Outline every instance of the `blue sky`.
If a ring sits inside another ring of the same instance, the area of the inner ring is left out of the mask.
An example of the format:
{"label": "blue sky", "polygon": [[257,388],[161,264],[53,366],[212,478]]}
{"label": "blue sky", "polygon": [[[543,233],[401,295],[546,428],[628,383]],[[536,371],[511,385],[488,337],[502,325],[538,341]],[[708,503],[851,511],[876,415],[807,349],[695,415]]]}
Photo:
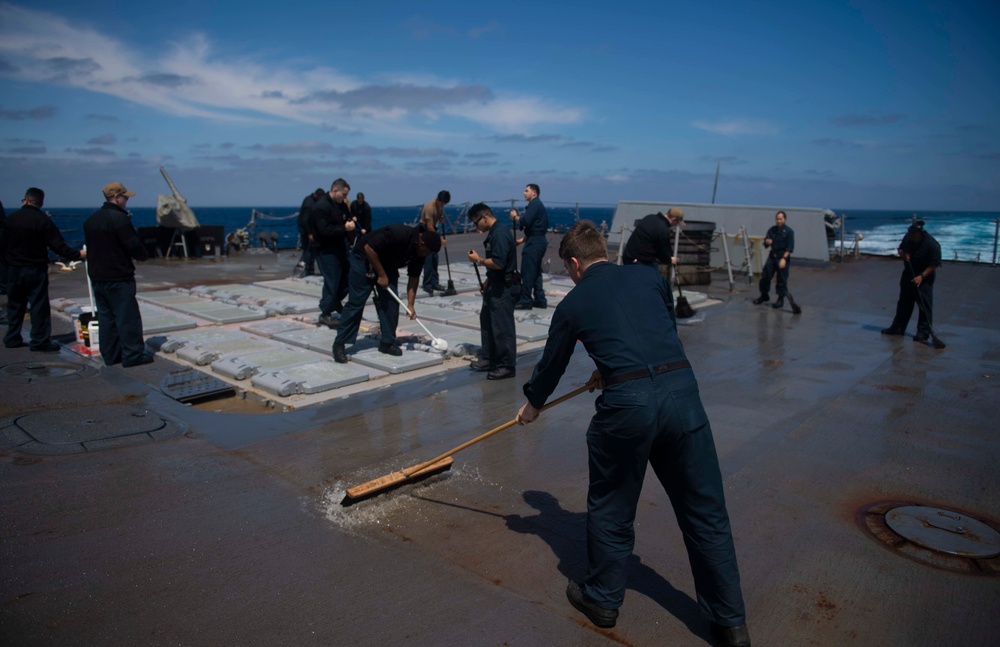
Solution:
{"label": "blue sky", "polygon": [[999,210],[1000,198],[1000,2],[855,1],[689,2],[342,2],[65,1],[0,2],[0,200],[12,208],[29,185],[44,188],[50,207],[84,207],[100,202],[100,186],[119,180],[138,193],[132,206],[151,206],[167,188],[157,169],[163,164],[193,206],[296,206],[309,191],[342,176],[377,206],[421,204],[446,187],[457,202],[519,198],[526,182],[541,184],[543,201],[613,204],[619,200],[710,202],[717,163],[722,163],[716,202],[833,208]]}

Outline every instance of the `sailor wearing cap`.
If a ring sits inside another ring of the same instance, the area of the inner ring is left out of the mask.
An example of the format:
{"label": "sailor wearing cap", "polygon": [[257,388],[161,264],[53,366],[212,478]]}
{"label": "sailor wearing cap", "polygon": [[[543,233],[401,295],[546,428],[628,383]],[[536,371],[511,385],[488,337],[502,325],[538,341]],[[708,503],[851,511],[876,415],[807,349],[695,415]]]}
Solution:
{"label": "sailor wearing cap", "polygon": [[478,231],[487,233],[484,243],[485,257],[474,251],[468,253],[469,260],[475,265],[480,265],[486,269],[486,282],[482,288],[483,304],[480,314],[480,323],[482,343],[482,355],[471,364],[472,369],[478,371],[489,371],[486,379],[493,380],[515,378],[516,338],[514,314],[516,287],[514,283],[514,273],[516,269],[516,247],[513,234],[509,229],[498,222],[491,209],[485,203],[478,203],[469,209],[468,215]]}
{"label": "sailor wearing cap", "polygon": [[918,342],[928,342],[933,324],[933,288],[937,269],[941,264],[941,251],[939,243],[928,233],[924,230],[924,221],[916,220],[909,228],[897,251],[904,263],[900,280],[900,291],[894,319],[890,327],[881,331],[883,335],[898,336],[904,335],[915,305],[920,303],[916,334],[913,339]]}
{"label": "sailor wearing cap", "polygon": [[99,328],[99,348],[106,366],[120,363],[125,367],[137,366],[153,362],[153,357],[145,353],[141,315],[136,297],[135,267],[133,260],[145,261],[149,257],[140,240],[126,208],[129,198],[137,195],[119,182],[111,182],[103,188],[104,204],[85,221],[83,227],[88,253],[87,271],[93,288]]}
{"label": "sailor wearing cap", "polygon": [[648,215],[636,222],[635,229],[630,236],[623,250],[622,257],[622,264],[640,263],[655,268],[657,264],[676,265],[676,259],[672,255],[673,228],[681,225],[684,216],[683,209],[672,207],[665,213],[660,212]]}

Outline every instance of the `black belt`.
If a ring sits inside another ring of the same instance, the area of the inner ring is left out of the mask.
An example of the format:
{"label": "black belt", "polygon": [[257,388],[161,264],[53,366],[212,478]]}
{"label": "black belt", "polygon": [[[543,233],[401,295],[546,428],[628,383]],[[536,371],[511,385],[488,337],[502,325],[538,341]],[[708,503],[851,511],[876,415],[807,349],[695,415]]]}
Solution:
{"label": "black belt", "polygon": [[629,381],[646,377],[651,377],[651,374],[660,374],[685,368],[689,368],[690,364],[688,360],[684,359],[666,363],[656,366],[651,369],[640,369],[620,374],[604,379],[605,386],[615,385]]}

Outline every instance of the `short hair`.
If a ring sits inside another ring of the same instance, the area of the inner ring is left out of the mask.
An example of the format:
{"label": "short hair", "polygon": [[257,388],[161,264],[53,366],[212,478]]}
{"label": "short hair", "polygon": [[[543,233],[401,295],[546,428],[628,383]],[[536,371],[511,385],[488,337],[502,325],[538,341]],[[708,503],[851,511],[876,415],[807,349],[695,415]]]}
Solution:
{"label": "short hair", "polygon": [[439,253],[441,246],[441,237],[437,232],[431,231],[423,231],[419,234],[421,239],[427,247],[431,253]]}
{"label": "short hair", "polygon": [[785,217],[786,221],[787,219],[787,215],[783,210],[779,210],[775,215],[778,216],[776,215],[780,214]]}
{"label": "short hair", "polygon": [[358,192],[357,195],[357,199],[364,200],[365,196],[363,192]]}
{"label": "short hair", "polygon": [[491,218],[494,215],[490,207],[484,203],[480,202],[473,205],[468,212],[468,217],[471,219],[478,219],[488,214]]}
{"label": "short hair", "polygon": [[580,220],[571,227],[564,236],[559,246],[559,257],[565,261],[576,258],[584,264],[607,259],[607,247],[605,238],[592,221],[588,220]]}
{"label": "short hair", "polygon": [[320,197],[327,192],[322,189],[323,188],[318,188],[313,192],[313,196],[318,198],[319,197]]}
{"label": "short hair", "polygon": [[350,186],[348,182],[342,178],[338,178],[332,183],[331,187],[331,191],[335,189],[343,189],[350,190]]}
{"label": "short hair", "polygon": [[540,189],[538,184],[530,183],[526,186],[530,188],[537,194],[535,195],[540,195]]}
{"label": "short hair", "polygon": [[35,187],[30,187],[25,194],[24,199],[39,206],[43,206],[45,194],[43,190]]}
{"label": "short hair", "polygon": [[450,203],[451,196],[450,192],[446,190],[441,190],[437,196],[437,200],[445,204]]}

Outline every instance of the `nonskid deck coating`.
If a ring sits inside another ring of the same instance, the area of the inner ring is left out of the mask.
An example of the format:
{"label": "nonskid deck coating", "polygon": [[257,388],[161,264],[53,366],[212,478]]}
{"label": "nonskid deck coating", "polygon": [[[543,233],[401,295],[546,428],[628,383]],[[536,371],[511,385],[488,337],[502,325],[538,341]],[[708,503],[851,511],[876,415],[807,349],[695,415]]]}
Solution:
{"label": "nonskid deck coating", "polygon": [[[683,544],[666,500],[651,477],[640,501],[635,555],[620,623],[612,632],[596,631],[564,601],[565,579],[579,576],[585,560],[586,427],[596,395],[584,394],[547,412],[532,426],[509,430],[456,456],[455,468],[439,478],[348,509],[333,507],[344,489],[433,456],[511,418],[523,401],[520,389],[537,354],[528,354],[518,368],[518,379],[492,383],[457,370],[275,416],[224,416],[172,405],[151,391],[147,405],[186,422],[188,434],[154,445],[42,461],[14,453],[1,463],[4,559],[0,624],[18,644],[80,644],[111,635],[124,642],[204,644],[481,644],[485,635],[497,644],[708,645],[707,625],[699,618]],[[755,292],[709,292],[723,304],[700,312],[704,322],[680,330],[699,382],[718,447],[754,642],[760,645],[991,645],[1000,625],[998,578],[943,572],[892,553],[860,531],[854,515],[873,501],[898,500],[958,508],[995,522],[1000,505],[995,405],[1000,398],[1000,340],[995,270],[946,263],[936,288],[936,333],[949,344],[945,351],[877,333],[892,319],[899,264],[867,258],[860,263],[813,270],[793,269],[791,286],[804,311],[801,316],[749,304]],[[81,397],[104,402],[137,391],[152,368],[104,369],[70,389],[4,382],[22,408],[68,406]],[[556,395],[586,380],[594,365],[577,352]],[[27,350],[4,357],[32,359]]]}

